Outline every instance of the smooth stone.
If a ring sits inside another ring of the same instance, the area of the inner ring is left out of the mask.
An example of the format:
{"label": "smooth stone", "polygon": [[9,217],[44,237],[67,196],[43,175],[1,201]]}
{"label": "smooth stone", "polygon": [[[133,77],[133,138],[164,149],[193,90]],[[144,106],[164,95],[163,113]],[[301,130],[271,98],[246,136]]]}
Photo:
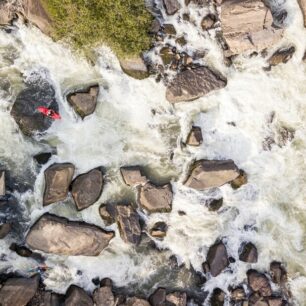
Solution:
{"label": "smooth stone", "polygon": [[117,303],[116,302],[114,295],[112,291],[112,287],[108,286],[104,286],[95,290],[93,294],[93,299],[96,306],[116,306]]}
{"label": "smooth stone", "polygon": [[174,15],[181,7],[180,3],[176,0],[163,0],[163,3],[166,10],[166,13],[169,15]]}
{"label": "smooth stone", "polygon": [[243,243],[241,247],[241,252],[239,256],[239,260],[249,263],[256,263],[258,260],[258,254],[256,246],[253,243],[249,242],[247,243]]}
{"label": "smooth stone", "polygon": [[94,304],[90,296],[81,288],[77,286],[73,285],[71,285],[68,289],[66,294],[65,305],[66,306],[94,306]]}
{"label": "smooth stone", "polygon": [[131,77],[140,80],[144,79],[148,77],[149,77],[149,72],[147,67],[144,61],[141,57],[133,57],[135,58],[120,59],[120,64],[123,71],[125,73]]}
{"label": "smooth stone", "polygon": [[138,185],[146,184],[147,180],[146,176],[142,175],[141,168],[138,166],[129,166],[127,167],[121,167],[120,170],[122,177],[126,185],[134,187]]}

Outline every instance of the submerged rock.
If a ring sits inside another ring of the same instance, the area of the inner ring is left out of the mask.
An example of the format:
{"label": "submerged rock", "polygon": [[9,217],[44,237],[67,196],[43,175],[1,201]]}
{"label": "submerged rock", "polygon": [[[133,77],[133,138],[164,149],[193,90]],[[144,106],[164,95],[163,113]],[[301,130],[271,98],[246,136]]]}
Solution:
{"label": "submerged rock", "polygon": [[210,298],[210,305],[213,306],[223,306],[225,301],[225,292],[218,288],[215,288],[212,293],[212,294]]}
{"label": "submerged rock", "polygon": [[74,109],[82,118],[83,119],[87,116],[92,114],[95,111],[97,103],[97,100],[99,92],[99,85],[95,85],[91,86],[83,90],[72,93],[69,94],[67,98],[68,102],[71,104]]}
{"label": "submerged rock", "polygon": [[271,296],[272,292],[272,290],[268,279],[264,274],[260,273],[255,270],[249,270],[247,273],[249,285],[254,292],[258,292],[261,296],[265,297],[267,296]]}
{"label": "submerged rock", "polygon": [[74,221],[70,221],[64,218],[49,214],[45,214],[33,225],[26,237],[26,242],[31,249],[39,250],[47,253],[51,253],[61,255],[75,256],[79,255],[88,256],[97,256],[101,253],[103,249],[107,247],[110,241],[114,236],[114,232],[107,232],[96,226],[89,224]]}
{"label": "submerged rock", "polygon": [[103,182],[103,176],[101,171],[97,169],[93,169],[87,173],[80,175],[73,181],[72,186],[72,190],[71,192],[76,205],[78,210],[82,210],[94,204],[99,198],[102,192]]}
{"label": "submerged rock", "polygon": [[45,189],[43,199],[43,204],[44,206],[60,201],[65,200],[67,196],[69,191],[69,187],[71,183],[75,168],[73,164],[67,163],[61,164],[54,164],[45,170],[44,177],[45,175]]}
{"label": "submerged rock", "polygon": [[243,170],[239,170],[239,176],[232,181],[231,182],[231,186],[233,189],[237,189],[241,187],[243,185],[247,184],[248,180],[247,175]]}
{"label": "submerged rock", "polygon": [[136,166],[130,166],[128,167],[121,167],[120,170],[122,177],[126,185],[136,187],[134,186],[145,184],[147,181],[147,177],[142,175],[140,167]]}
{"label": "submerged rock", "polygon": [[52,156],[52,153],[48,152],[43,152],[45,153],[40,153],[36,155],[33,157],[38,164],[41,165],[45,164],[49,161]]}
{"label": "submerged rock", "polygon": [[179,2],[177,1],[179,0],[163,0],[163,3],[166,10],[166,13],[169,15],[174,15],[181,7]]}
{"label": "submerged rock", "polygon": [[146,65],[141,57],[138,57],[134,58],[120,59],[120,64],[123,71],[128,75],[136,79],[137,79],[141,80],[146,78],[150,75],[148,69]]}
{"label": "submerged rock", "polygon": [[40,277],[37,275],[31,278],[11,278],[6,281],[3,286],[0,290],[0,304],[3,306],[24,306],[28,304],[35,294],[38,288],[39,282]]}
{"label": "submerged rock", "polygon": [[272,15],[269,9],[265,6],[264,1],[258,0],[228,0],[221,3],[221,13],[220,17],[223,36],[228,46],[227,55],[239,54],[245,52],[261,51],[266,48],[269,48],[275,44],[282,38],[283,30],[274,28]]}
{"label": "submerged rock", "polygon": [[94,304],[90,296],[81,288],[77,286],[73,285],[69,287],[66,294],[65,305],[66,306],[94,306]]}
{"label": "submerged rock", "polygon": [[207,30],[211,29],[217,20],[216,16],[212,14],[209,14],[207,15],[203,18],[201,22],[201,26],[203,30]]}
{"label": "submerged rock", "polygon": [[5,171],[0,171],[0,196],[5,196],[6,192],[5,179]]}
{"label": "submerged rock", "polygon": [[163,186],[156,186],[149,182],[143,186],[139,189],[138,200],[140,205],[150,213],[161,212],[170,212],[172,208],[172,200],[173,196],[172,191],[171,184],[167,184]]}
{"label": "submerged rock", "polygon": [[131,205],[117,205],[116,208],[116,219],[120,233],[121,237],[125,242],[137,245],[140,243],[141,235],[141,227],[139,221],[139,217],[137,213],[133,208]]}
{"label": "submerged rock", "polygon": [[206,204],[208,208],[209,211],[217,211],[222,207],[223,203],[223,198],[218,198],[220,199],[211,199],[206,202]]}
{"label": "submerged rock", "polygon": [[95,305],[100,306],[115,306],[117,305],[111,286],[104,286],[95,290],[93,294],[93,298]]}
{"label": "submerged rock", "polygon": [[0,225],[0,239],[4,239],[10,232],[12,227],[12,224],[8,223],[4,223]]}
{"label": "submerged rock", "polygon": [[207,67],[197,67],[197,68],[186,70],[177,74],[172,81],[168,86],[166,92],[166,96],[167,100],[171,103],[175,103],[185,101],[191,101],[201,97],[205,95],[214,90],[220,89],[226,86],[227,81],[220,75],[218,75]]}
{"label": "submerged rock", "polygon": [[239,257],[240,260],[245,262],[252,263],[256,263],[258,259],[258,254],[256,246],[252,243],[250,242],[242,244],[242,248]]}
{"label": "submerged rock", "polygon": [[186,144],[192,146],[200,146],[202,144],[203,140],[202,132],[200,127],[196,126],[192,126],[192,128],[187,137]]}
{"label": "submerged rock", "polygon": [[238,168],[232,160],[198,160],[192,167],[191,172],[185,184],[188,187],[193,188],[199,190],[203,190],[209,188],[215,187],[219,187],[227,183],[232,181],[238,177],[240,173]]}
{"label": "submerged rock", "polygon": [[292,57],[296,50],[294,46],[286,48],[284,48],[277,50],[268,60],[268,64],[271,66],[275,66],[281,63],[287,63]]}
{"label": "submerged rock", "polygon": [[219,242],[211,246],[207,254],[207,264],[208,264],[211,275],[214,277],[218,276],[229,264],[228,256],[226,248],[223,242]]}
{"label": "submerged rock", "polygon": [[31,79],[26,85],[27,87],[19,93],[11,110],[11,114],[14,119],[23,133],[28,136],[31,136],[38,132],[43,132],[47,130],[52,124],[53,120],[43,115],[37,111],[37,107],[41,106],[45,107],[50,108],[58,112],[58,105],[55,96],[55,90],[49,82],[45,80],[41,77],[36,75],[37,80],[35,79],[32,83]]}
{"label": "submerged rock", "polygon": [[167,224],[164,222],[158,222],[153,225],[153,226],[150,230],[150,235],[155,238],[164,238],[166,236],[168,228]]}
{"label": "submerged rock", "polygon": [[166,299],[166,289],[162,288],[159,288],[150,296],[149,301],[152,306],[160,306],[165,305]]}

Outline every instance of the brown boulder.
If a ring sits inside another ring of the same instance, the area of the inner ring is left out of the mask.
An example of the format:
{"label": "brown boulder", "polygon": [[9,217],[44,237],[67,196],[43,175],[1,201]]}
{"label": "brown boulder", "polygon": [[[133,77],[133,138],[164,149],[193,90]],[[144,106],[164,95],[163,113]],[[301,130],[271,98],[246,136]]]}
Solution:
{"label": "brown boulder", "polygon": [[68,289],[66,294],[65,305],[66,306],[94,306],[94,304],[90,296],[81,288],[77,286],[73,285],[71,285]]}
{"label": "brown boulder", "polygon": [[298,3],[301,9],[304,21],[304,27],[306,27],[306,0],[298,0]]}
{"label": "brown boulder", "polygon": [[136,297],[131,297],[133,298],[128,298],[125,304],[123,305],[126,306],[150,306],[149,302],[143,299],[138,298]]}
{"label": "brown boulder", "polygon": [[150,297],[149,300],[151,305],[154,306],[164,306],[166,302],[166,289],[162,288],[158,288]]}
{"label": "brown boulder", "polygon": [[39,282],[40,277],[37,275],[31,278],[11,278],[6,281],[3,286],[0,290],[0,302],[1,306],[26,306],[34,296],[38,288]]}
{"label": "brown boulder", "polygon": [[256,246],[252,243],[250,242],[245,244],[243,244],[242,247],[241,254],[240,252],[239,258],[241,261],[251,263],[256,263],[258,259],[258,254]]}
{"label": "brown boulder", "polygon": [[216,16],[212,14],[209,14],[207,15],[203,18],[201,22],[201,26],[203,30],[207,30],[211,29],[217,20]]}
{"label": "brown boulder", "polygon": [[172,200],[173,196],[171,186],[171,184],[167,184],[163,186],[156,186],[149,182],[143,186],[139,189],[138,200],[140,205],[150,213],[159,212],[170,212],[172,208]]}
{"label": "brown boulder", "polygon": [[146,65],[141,57],[134,57],[136,58],[132,58],[120,59],[120,64],[123,71],[125,73],[131,77],[137,79],[141,80],[146,78],[149,77],[149,73],[148,69]]}
{"label": "brown boulder", "polygon": [[97,103],[97,100],[99,92],[99,85],[93,85],[82,91],[79,91],[69,94],[67,98],[68,101],[72,106],[77,113],[82,117],[82,119],[87,116],[92,114],[95,111]]}
{"label": "brown boulder", "polygon": [[240,287],[233,289],[231,292],[231,300],[234,301],[241,301],[245,299],[246,295],[244,289],[241,287]]}
{"label": "brown boulder", "polygon": [[226,248],[222,241],[217,243],[211,246],[207,254],[207,262],[210,272],[213,277],[215,277],[221,273],[229,264],[228,256]]}
{"label": "brown boulder", "polygon": [[186,306],[187,304],[187,294],[184,292],[172,292],[174,293],[167,294],[166,297],[166,302],[170,303],[171,306]]}
{"label": "brown boulder", "polygon": [[267,296],[271,296],[272,292],[272,290],[268,279],[264,274],[260,273],[255,270],[249,270],[247,273],[249,285],[254,292],[258,292],[261,296],[265,297]]}
{"label": "brown boulder", "polygon": [[6,192],[5,179],[5,171],[0,171],[0,197],[3,196],[5,196]]}
{"label": "brown boulder", "polygon": [[142,175],[140,167],[136,166],[131,166],[129,167],[121,167],[120,170],[122,177],[126,185],[136,187],[134,186],[145,184],[147,181],[147,177]]}
{"label": "brown boulder", "polygon": [[104,221],[106,225],[110,225],[114,223],[115,221],[115,215],[116,213],[114,207],[109,204],[101,204],[101,205],[99,208],[99,213],[101,217]]}
{"label": "brown boulder", "polygon": [[225,301],[225,295],[226,297],[225,292],[218,288],[215,288],[212,293],[211,297],[210,298],[210,305],[213,306],[223,306]]}
{"label": "brown boulder", "polygon": [[284,306],[288,304],[284,301],[283,300],[282,298],[276,297],[270,297],[268,300],[268,305],[271,306]]}
{"label": "brown boulder", "polygon": [[138,245],[140,241],[141,235],[141,227],[139,221],[139,217],[137,213],[133,208],[131,205],[117,205],[116,208],[116,219],[117,223],[120,233],[121,237],[126,243],[130,243],[136,245]]}
{"label": "brown boulder", "polygon": [[103,176],[101,171],[97,169],[94,169],[85,174],[80,175],[73,181],[72,186],[72,190],[71,192],[76,205],[78,210],[82,210],[90,206],[96,202],[99,198],[102,192],[103,182]]}
{"label": "brown boulder", "polygon": [[291,46],[292,47],[283,48],[276,51],[268,60],[268,64],[271,66],[275,66],[281,63],[287,63],[292,57],[296,50],[295,47]]}
{"label": "brown boulder", "polygon": [[12,225],[9,223],[4,223],[0,225],[0,239],[2,239],[6,237],[9,233],[11,231]]}
{"label": "brown boulder", "polygon": [[192,69],[189,69],[181,72],[176,75],[172,81],[168,86],[166,92],[166,96],[167,100],[171,103],[175,103],[185,101],[191,101],[201,97],[205,95],[214,90],[220,89],[226,86],[227,82],[222,76],[217,74],[208,68],[203,66]]}
{"label": "brown boulder", "polygon": [[247,184],[248,181],[247,174],[242,170],[239,171],[239,176],[232,181],[231,182],[231,186],[233,189],[237,189],[241,187],[243,185]]}
{"label": "brown boulder", "polygon": [[0,4],[0,25],[3,26],[10,25],[16,14],[16,9],[13,4],[7,1],[1,1]]}
{"label": "brown boulder", "polygon": [[283,34],[283,30],[272,27],[273,21],[272,15],[270,11],[261,0],[228,0],[221,3],[221,13],[220,17],[223,36],[228,46],[227,55],[239,54],[245,52],[250,52],[259,51],[272,46],[280,40]]}
{"label": "brown boulder", "polygon": [[73,164],[67,163],[61,164],[54,164],[47,169],[46,169],[44,174],[45,178],[45,189],[43,199],[43,204],[44,206],[60,201],[65,200],[68,194],[69,190],[70,183],[71,183],[75,168]]}
{"label": "brown boulder", "polygon": [[164,222],[158,222],[153,225],[153,226],[150,230],[150,235],[155,238],[164,238],[166,236],[168,228],[167,224]]}
{"label": "brown boulder", "polygon": [[219,187],[223,185],[236,179],[239,175],[239,170],[235,164],[232,160],[199,160],[193,165],[189,176],[185,184],[188,187],[193,188],[199,190],[203,190],[208,188]]}
{"label": "brown boulder", "polygon": [[111,287],[107,286],[103,286],[95,290],[93,294],[93,299],[96,306],[116,306],[116,304],[117,304]]}
{"label": "brown boulder", "polygon": [[97,256],[101,253],[103,249],[107,247],[110,241],[114,236],[114,232],[107,232],[96,226],[89,224],[74,221],[70,221],[64,218],[48,214],[45,214],[33,225],[26,237],[26,242],[30,248],[42,251],[46,253],[51,253],[61,255],[75,256],[79,255],[88,256]]}
{"label": "brown boulder", "polygon": [[174,15],[181,7],[178,1],[179,0],[163,0],[163,3],[166,10],[166,13],[169,15]]}
{"label": "brown boulder", "polygon": [[202,144],[203,140],[201,128],[197,126],[192,126],[192,128],[187,137],[186,144],[192,146],[200,146]]}
{"label": "brown boulder", "polygon": [[282,264],[282,263],[276,261],[272,261],[270,265],[270,274],[272,278],[272,281],[280,286],[284,285],[287,281],[287,274],[286,270]]}

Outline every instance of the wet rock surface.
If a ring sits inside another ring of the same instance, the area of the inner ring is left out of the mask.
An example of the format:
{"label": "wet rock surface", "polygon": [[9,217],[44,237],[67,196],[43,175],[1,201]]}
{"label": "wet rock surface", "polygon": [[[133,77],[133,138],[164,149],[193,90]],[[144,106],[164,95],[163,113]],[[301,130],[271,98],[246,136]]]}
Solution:
{"label": "wet rock surface", "polygon": [[5,171],[0,171],[0,197],[3,196],[5,196],[6,192],[6,187],[5,183],[6,185],[5,176]]}
{"label": "wet rock surface", "polygon": [[143,175],[142,176],[141,168],[137,166],[131,166],[129,167],[121,167],[120,170],[122,177],[126,185],[135,187],[135,186],[139,185],[144,184],[147,182],[147,178]]}
{"label": "wet rock surface", "polygon": [[174,15],[181,7],[178,1],[176,0],[163,0],[163,3],[165,7],[166,11],[168,15]]}
{"label": "wet rock surface", "polygon": [[301,9],[304,20],[304,27],[306,27],[306,0],[298,0],[298,3]]}
{"label": "wet rock surface", "polygon": [[14,118],[20,129],[25,135],[30,136],[34,135],[36,133],[43,132],[50,128],[53,122],[53,120],[41,114],[37,109],[37,108],[41,106],[45,107],[50,108],[58,112],[58,105],[55,96],[55,91],[53,87],[47,80],[42,78],[38,76],[33,73],[33,76],[28,78],[25,84],[26,88],[19,93],[11,110],[11,114],[13,118]]}
{"label": "wet rock surface", "polygon": [[93,298],[95,305],[100,306],[114,306],[117,304],[113,293],[112,291],[112,287],[110,286],[104,286],[95,290],[93,294]]}
{"label": "wet rock surface", "polygon": [[174,292],[166,295],[166,303],[170,303],[170,305],[177,306],[186,306],[187,304],[187,294],[184,292]]}
{"label": "wet rock surface", "polygon": [[294,46],[293,46],[286,48],[282,48],[276,51],[268,60],[268,64],[271,66],[275,66],[282,63],[286,63],[291,59],[294,54],[296,50]]}
{"label": "wet rock surface", "polygon": [[254,292],[258,292],[261,296],[265,297],[267,296],[271,296],[272,292],[272,290],[268,279],[264,274],[260,273],[255,270],[249,270],[247,274],[248,278],[248,281],[249,285]]}
{"label": "wet rock surface", "polygon": [[114,223],[115,222],[116,214],[115,208],[111,205],[109,204],[102,204],[99,208],[99,213],[101,217],[104,221],[106,225],[110,225]]}
{"label": "wet rock surface", "polygon": [[72,190],[71,192],[76,205],[78,210],[81,210],[87,208],[95,203],[99,198],[102,192],[103,184],[103,176],[101,170],[95,169],[83,174],[79,175],[72,183]]}
{"label": "wet rock surface", "polygon": [[45,214],[34,224],[27,235],[26,240],[27,245],[32,249],[54,254],[74,256],[80,255],[87,256],[97,256],[101,253],[103,249],[107,247],[110,241],[114,236],[114,232],[107,232],[96,226],[69,220],[49,214]]}
{"label": "wet rock surface", "polygon": [[171,103],[183,102],[184,101],[191,101],[201,97],[207,94],[212,91],[220,89],[226,86],[227,82],[225,78],[206,67],[198,67],[193,69],[183,71],[177,74],[168,86],[167,88],[166,95],[167,100]]}
{"label": "wet rock surface", "polygon": [[239,170],[235,164],[232,160],[200,160],[195,162],[191,169],[190,175],[185,183],[185,186],[199,190],[203,190],[209,188],[215,187],[219,187],[223,185],[236,179],[239,175]]}
{"label": "wet rock surface", "polygon": [[256,246],[253,243],[249,242],[248,243],[244,243],[241,248],[241,251],[239,257],[240,260],[245,262],[252,263],[256,263],[258,259],[258,254]]}
{"label": "wet rock surface", "polygon": [[168,228],[167,224],[164,222],[158,222],[153,225],[153,226],[150,230],[150,235],[155,238],[164,238],[166,236]]}
{"label": "wet rock surface", "polygon": [[163,186],[156,186],[149,182],[143,186],[139,188],[138,201],[142,208],[146,209],[149,213],[162,212],[170,212],[172,208],[172,199],[173,197],[171,185],[167,184]]}
{"label": "wet rock surface", "polygon": [[123,71],[128,75],[136,79],[141,80],[146,78],[149,76],[149,72],[147,67],[145,63],[141,57],[133,57],[135,58],[122,59],[120,60],[120,64]]}
{"label": "wet rock surface", "polygon": [[67,97],[68,102],[71,104],[75,111],[77,113],[83,118],[90,115],[95,111],[97,103],[97,100],[99,92],[99,85],[95,85],[91,86],[83,90],[77,91],[73,93],[70,93]]}
{"label": "wet rock surface", "polygon": [[54,164],[45,170],[44,177],[45,175],[45,189],[43,199],[43,204],[44,206],[60,201],[65,200],[67,196],[69,191],[69,187],[73,177],[75,166],[69,163],[64,163],[62,164]]}
{"label": "wet rock surface", "polygon": [[81,288],[74,285],[70,286],[66,294],[65,305],[66,306],[94,306],[94,304],[90,296]]}
{"label": "wet rock surface", "polygon": [[134,297],[132,298],[128,298],[124,305],[122,306],[150,306],[149,302],[143,299],[138,298]]}
{"label": "wet rock surface", "polygon": [[200,146],[202,144],[203,140],[202,132],[200,127],[196,126],[193,126],[191,129],[191,130],[187,137],[186,144],[192,146]]}

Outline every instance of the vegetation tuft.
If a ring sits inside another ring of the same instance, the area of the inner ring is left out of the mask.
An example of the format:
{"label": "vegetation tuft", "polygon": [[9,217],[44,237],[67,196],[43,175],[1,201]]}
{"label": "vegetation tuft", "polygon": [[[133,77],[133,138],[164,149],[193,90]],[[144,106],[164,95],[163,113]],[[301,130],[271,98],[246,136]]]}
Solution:
{"label": "vegetation tuft", "polygon": [[82,48],[95,45],[102,42],[108,45],[120,57],[126,57],[136,55],[150,47],[151,40],[148,34],[149,29],[153,18],[146,8],[144,0],[42,0],[44,6],[46,10],[53,22],[53,38],[58,39],[65,38],[71,40],[75,47]]}

